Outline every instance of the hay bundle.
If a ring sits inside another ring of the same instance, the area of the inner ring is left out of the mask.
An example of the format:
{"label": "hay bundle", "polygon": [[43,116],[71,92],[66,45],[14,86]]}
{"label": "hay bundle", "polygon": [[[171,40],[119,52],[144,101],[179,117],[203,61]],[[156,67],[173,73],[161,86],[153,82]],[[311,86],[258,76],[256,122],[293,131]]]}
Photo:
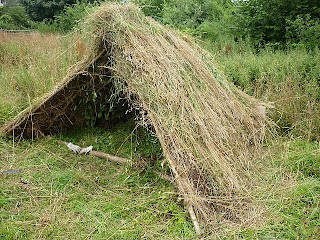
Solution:
{"label": "hay bundle", "polygon": [[114,89],[112,94],[121,93],[127,99],[129,106],[142,112],[140,122],[146,126],[152,125],[161,144],[166,158],[174,174],[177,186],[186,203],[193,209],[197,218],[203,223],[219,223],[224,222],[237,223],[246,222],[251,208],[246,193],[248,172],[252,165],[248,156],[255,151],[264,135],[265,118],[258,109],[259,102],[243,93],[227,83],[223,76],[217,71],[209,55],[186,36],[161,25],[152,19],[144,16],[138,8],[133,5],[122,6],[108,3],[101,6],[88,20],[86,24],[89,38],[90,54],[66,79],[64,83],[41,103],[25,113],[5,128],[6,135],[13,132],[29,137],[40,130],[45,134],[72,126],[76,120],[77,112],[72,106],[83,97],[83,86],[89,86],[110,95],[110,88]]}

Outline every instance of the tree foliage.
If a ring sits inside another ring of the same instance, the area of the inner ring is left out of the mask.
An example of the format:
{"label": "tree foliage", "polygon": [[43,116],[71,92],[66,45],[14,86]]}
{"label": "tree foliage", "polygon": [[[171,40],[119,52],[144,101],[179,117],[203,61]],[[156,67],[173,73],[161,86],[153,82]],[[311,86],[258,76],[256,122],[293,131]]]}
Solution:
{"label": "tree foliage", "polygon": [[320,15],[320,0],[250,0],[248,1],[243,1],[239,2],[239,7],[237,12],[238,28],[239,32],[242,30],[243,35],[248,34],[257,42],[272,43],[280,43],[284,44],[288,42],[295,42],[299,41],[299,34],[291,34],[303,29],[308,36],[306,28],[312,28],[319,23]]}
{"label": "tree foliage", "polygon": [[141,5],[145,14],[151,16],[164,24],[166,24],[205,38],[217,39],[219,35],[226,34],[228,35],[232,25],[232,20],[231,18],[233,9],[235,6],[231,0],[192,0],[194,1],[186,0],[154,0],[156,1],[148,0],[136,0],[136,2]]}
{"label": "tree foliage", "polygon": [[78,1],[77,3],[72,5],[68,5],[57,15],[55,15],[55,19],[54,24],[55,22],[56,28],[60,31],[64,33],[73,30],[81,20],[91,12],[93,8],[97,3],[93,4],[91,4],[86,1]]}
{"label": "tree foliage", "polygon": [[19,0],[6,0],[5,3],[6,8],[7,7],[11,7],[19,5]]}
{"label": "tree foliage", "polygon": [[67,5],[71,5],[77,2],[77,0],[21,0],[21,2],[26,8],[27,13],[28,13],[32,20],[37,21],[42,21],[46,19],[48,20],[52,20],[53,19],[55,15],[59,14]]}
{"label": "tree foliage", "polygon": [[29,17],[26,13],[25,8],[21,6],[15,6],[13,7],[0,9],[0,28],[7,29],[22,29],[27,28],[31,26],[31,21]]}
{"label": "tree foliage", "polygon": [[152,16],[155,19],[159,21],[163,20],[162,19],[162,13],[165,1],[166,0],[133,0],[133,2],[141,6],[142,7],[142,11],[148,16]]}
{"label": "tree foliage", "polygon": [[[220,41],[229,42],[236,39],[249,37],[250,41],[259,46],[266,43],[273,46],[284,46],[288,44],[304,44],[308,49],[313,49],[320,46],[320,0],[132,0],[130,1],[139,4],[145,14],[154,18],[158,21],[200,37],[205,40],[212,42]],[[72,30],[81,19],[87,15],[88,10],[99,3],[112,0],[21,0],[30,18],[35,21],[54,22],[58,29],[64,32]],[[5,16],[6,21],[11,21],[12,17]],[[121,2],[123,0],[113,0]]]}

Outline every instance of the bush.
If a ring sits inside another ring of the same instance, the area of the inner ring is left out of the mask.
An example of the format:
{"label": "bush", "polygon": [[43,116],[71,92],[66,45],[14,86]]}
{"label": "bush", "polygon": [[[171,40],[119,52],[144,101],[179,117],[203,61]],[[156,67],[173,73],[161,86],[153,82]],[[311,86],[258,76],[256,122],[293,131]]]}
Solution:
{"label": "bush", "polygon": [[25,11],[24,7],[18,6],[14,7],[11,7],[5,10],[4,11],[5,15],[4,13],[0,18],[0,28],[7,29],[24,29],[30,27],[32,23]]}
{"label": "bush", "polygon": [[20,0],[20,1],[26,9],[27,12],[31,19],[35,21],[52,20],[55,15],[62,11],[66,4],[72,4],[76,2],[76,0],[53,1],[51,0],[35,0],[37,1],[31,0]]}
{"label": "bush", "polygon": [[163,20],[162,19],[162,13],[165,1],[166,0],[134,0],[134,2],[142,7],[142,11],[143,11],[145,15],[150,16],[159,21]]}
{"label": "bush", "polygon": [[0,15],[1,17],[4,13],[4,7],[2,6],[0,6]]}
{"label": "bush", "polygon": [[231,1],[227,0],[212,1],[210,0],[201,1],[175,0],[166,1],[163,6],[162,22],[164,23],[191,33],[194,35],[202,37],[202,39],[213,41],[217,41],[217,39],[225,39],[227,38],[232,39],[232,27],[233,23],[232,12],[235,5]]}
{"label": "bush", "polygon": [[210,8],[210,1],[200,1],[178,0],[174,1],[169,1],[165,3],[163,11],[163,17],[162,21],[166,24],[182,29],[197,29],[205,20],[209,18],[207,9]]}
{"label": "bush", "polygon": [[12,24],[15,22],[12,17],[6,14],[5,14],[0,17],[0,21],[5,23]]}
{"label": "bush", "polygon": [[221,39],[225,40],[228,38],[233,40],[232,31],[233,20],[232,16],[232,12],[235,6],[231,0],[218,0],[214,1],[210,0],[197,0],[193,1],[185,0],[135,0],[134,2],[140,5],[145,14],[154,18],[160,22],[202,38],[203,40],[212,41],[216,41]]}
{"label": "bush", "polygon": [[302,44],[308,48],[309,49],[311,49],[320,48],[320,20],[318,19],[312,19],[310,15],[308,14],[304,16],[297,16],[297,18],[293,21],[287,20],[288,24],[286,36],[288,40],[289,43],[298,43]]}
{"label": "bush", "polygon": [[59,30],[59,29],[55,23],[50,21],[43,21],[41,22],[33,22],[32,27],[32,28],[37,30],[38,31],[42,33],[51,33],[58,32]]}
{"label": "bush", "polygon": [[15,6],[17,7],[12,7],[8,8],[7,13],[14,21],[16,26],[21,27],[26,27],[24,28],[30,27],[31,23],[31,21],[27,14],[26,13],[25,8],[21,6]]}
{"label": "bush", "polygon": [[15,29],[16,27],[15,23],[11,16],[10,16],[6,14],[5,14],[0,17],[0,29]]}
{"label": "bush", "polygon": [[[319,31],[319,27],[312,27],[319,24],[320,13],[319,8],[319,1],[301,0],[251,0],[249,1],[239,1],[237,11],[237,19],[236,24],[238,29],[238,33],[245,37],[249,34],[252,39],[258,44],[263,43],[281,43],[280,47],[285,47],[288,42],[295,43],[302,42],[307,43],[316,39],[319,34],[313,35],[312,31],[316,30]],[[316,45],[313,42],[310,46]]]}
{"label": "bush", "polygon": [[72,5],[66,6],[63,11],[59,15],[55,16],[55,21],[54,21],[56,28],[60,31],[65,33],[66,32],[70,31],[75,27],[76,27],[81,20],[91,12],[92,12],[93,7],[98,4],[97,3],[91,4],[86,1],[78,1],[78,2]]}

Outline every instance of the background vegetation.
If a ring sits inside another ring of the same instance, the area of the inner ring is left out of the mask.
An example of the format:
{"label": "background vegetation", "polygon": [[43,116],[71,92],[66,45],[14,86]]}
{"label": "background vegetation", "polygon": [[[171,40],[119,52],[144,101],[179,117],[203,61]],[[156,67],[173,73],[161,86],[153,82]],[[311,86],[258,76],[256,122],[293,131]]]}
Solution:
{"label": "background vegetation", "polygon": [[[224,39],[225,40],[238,42],[241,39],[250,38],[250,42],[257,48],[266,45],[270,45],[275,48],[286,48],[299,43],[309,49],[313,49],[319,47],[320,9],[319,11],[320,3],[315,0],[272,0],[268,1],[264,0],[235,1],[229,0],[165,0],[130,0],[141,6],[145,14],[150,16],[163,23],[193,34],[211,42]],[[89,9],[94,7],[107,0],[61,0],[57,1],[41,0],[33,1],[29,0],[8,1],[6,7],[0,11],[0,15],[5,17],[0,22],[8,22],[8,17],[14,18],[10,20],[12,24],[17,23],[15,27],[21,27],[21,23],[26,21],[26,17],[34,22],[44,22],[48,24],[53,24],[57,27],[56,31],[60,31],[64,32],[69,31],[84,17],[91,12]],[[129,2],[125,1],[119,0],[119,2]],[[29,25],[31,28],[36,26]]]}
{"label": "background vegetation", "polygon": [[[266,152],[256,159],[264,163],[261,173],[257,178],[257,199],[267,206],[265,220],[253,227],[239,226],[237,230],[227,230],[222,237],[229,239],[319,239],[320,153],[320,53],[320,2],[315,0],[258,0],[242,1],[220,0],[135,0],[146,14],[163,23],[192,35],[200,44],[211,52],[220,70],[237,86],[251,95],[274,103],[275,108],[268,111],[278,126],[278,136],[266,144]],[[13,141],[0,138],[0,171],[13,168],[22,169],[22,176],[1,176],[0,205],[0,239],[27,239],[63,237],[69,239],[93,238],[128,239],[144,238],[155,239],[179,239],[193,236],[193,227],[171,184],[160,179],[151,172],[149,165],[137,169],[130,166],[121,167],[95,158],[76,157],[57,146],[56,138],[74,141],[82,145],[94,144],[95,149],[139,160],[143,158],[162,158],[155,138],[140,130],[133,131],[132,123],[127,123],[111,129],[89,128],[80,132],[73,132],[51,139],[44,139],[36,143],[24,142],[18,145]],[[13,34],[0,32],[0,115],[0,125],[12,118],[44,93],[49,91],[62,80],[71,65],[83,57],[85,50],[77,33],[78,25],[86,15],[93,11],[100,1],[52,1],[39,0],[33,1],[12,2],[4,8],[0,8],[0,29],[31,29],[37,31],[30,34]],[[21,177],[30,183],[25,185],[20,182]]]}
{"label": "background vegetation", "polygon": [[[189,33],[199,40],[199,43],[212,52],[218,65],[224,69],[224,73],[239,87],[250,94],[268,101],[274,102],[276,109],[271,114],[273,120],[279,124],[279,133],[288,133],[319,140],[320,133],[319,106],[320,97],[319,78],[320,14],[320,2],[311,0],[270,1],[262,0],[239,1],[223,0],[190,0],[133,0],[141,6],[146,15],[151,16],[162,23]],[[39,0],[35,1],[21,0],[20,5],[12,4],[0,11],[0,28],[19,29],[37,29],[42,32],[50,32],[67,33],[79,28],[78,24],[103,1],[72,0],[64,1],[55,1]]]}

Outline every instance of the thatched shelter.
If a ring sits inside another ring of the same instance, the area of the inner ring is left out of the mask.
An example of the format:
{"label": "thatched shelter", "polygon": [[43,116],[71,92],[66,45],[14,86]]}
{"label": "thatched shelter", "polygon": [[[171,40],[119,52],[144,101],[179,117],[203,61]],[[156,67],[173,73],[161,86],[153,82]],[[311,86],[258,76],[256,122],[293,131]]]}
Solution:
{"label": "thatched shelter", "polygon": [[266,118],[258,109],[261,103],[242,92],[227,82],[223,75],[218,72],[210,55],[193,42],[191,38],[158,23],[151,18],[145,17],[139,9],[133,5],[119,5],[108,3],[103,5],[89,17],[82,32],[87,42],[88,54],[85,60],[78,64],[60,85],[41,102],[28,109],[3,129],[4,133],[27,138],[33,138],[67,129],[76,126],[83,126],[87,119],[83,115],[89,100],[98,103],[95,111],[97,120],[108,110],[100,104],[107,100],[109,106],[120,103],[122,111],[134,110],[139,113],[139,123],[147,127],[151,126],[160,141],[166,158],[174,175],[176,184],[186,204],[202,224],[211,223],[242,223],[247,221],[253,208],[247,195],[247,179],[253,164],[251,157],[255,152],[264,136]]}

